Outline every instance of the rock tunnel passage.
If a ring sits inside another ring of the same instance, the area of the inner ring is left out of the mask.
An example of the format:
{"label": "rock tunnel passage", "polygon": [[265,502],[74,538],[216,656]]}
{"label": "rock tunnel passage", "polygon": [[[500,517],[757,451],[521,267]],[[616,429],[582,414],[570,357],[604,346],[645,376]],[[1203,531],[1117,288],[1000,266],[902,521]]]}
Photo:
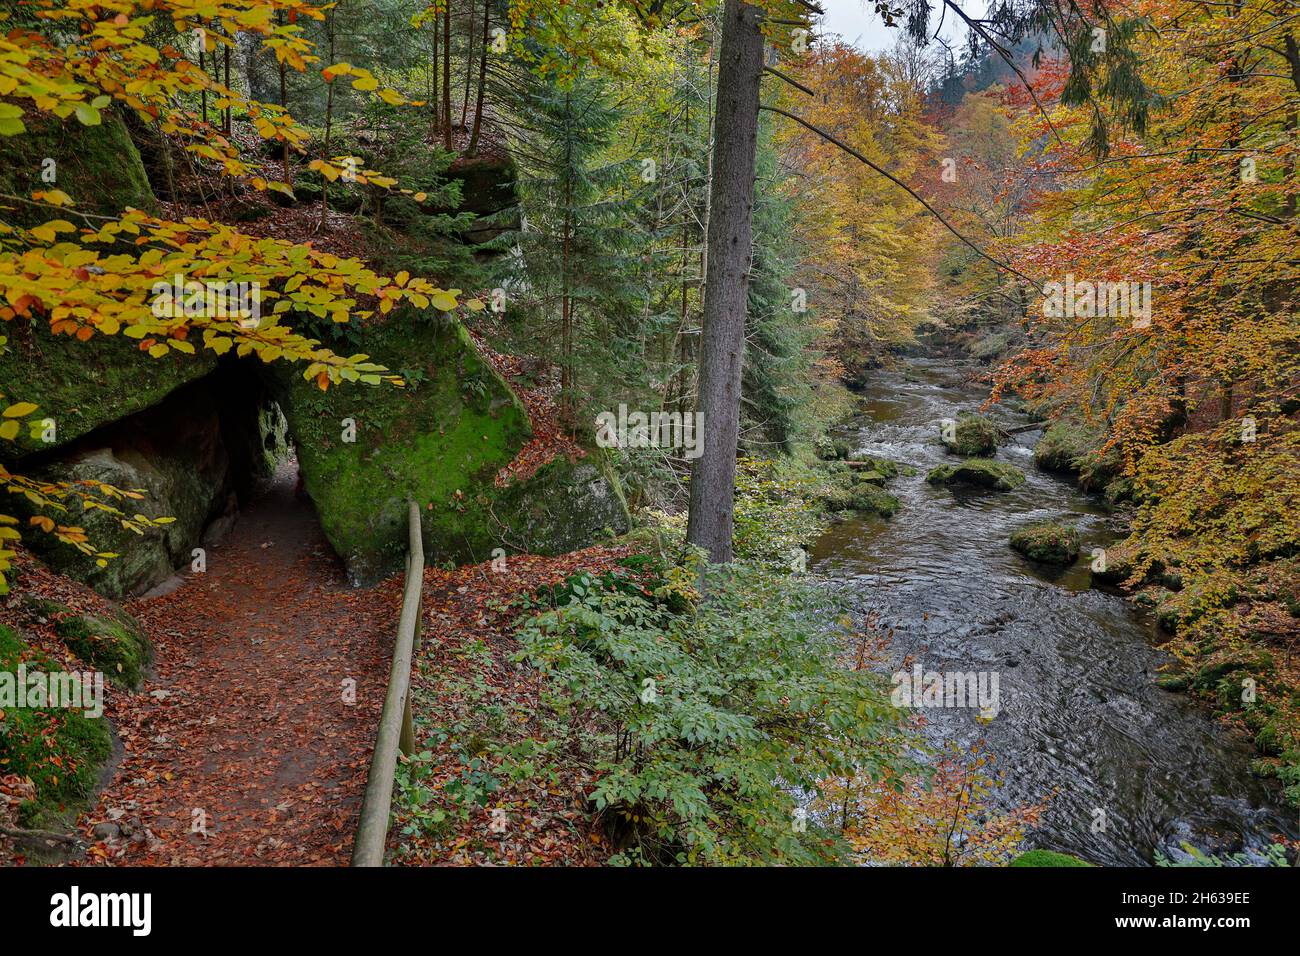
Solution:
{"label": "rock tunnel passage", "polygon": [[[137,695],[115,695],[108,706],[124,750],[109,783],[82,821],[93,862],[134,865],[347,864],[386,682],[400,598],[400,575],[366,591],[352,589],[321,531],[311,502],[295,497],[296,465],[287,462],[278,469],[270,486],[246,508],[226,540],[207,549],[204,573],[184,572],[179,588],[126,605],[148,632],[156,650],[153,672]],[[355,704],[344,702],[348,680],[355,680]]]}

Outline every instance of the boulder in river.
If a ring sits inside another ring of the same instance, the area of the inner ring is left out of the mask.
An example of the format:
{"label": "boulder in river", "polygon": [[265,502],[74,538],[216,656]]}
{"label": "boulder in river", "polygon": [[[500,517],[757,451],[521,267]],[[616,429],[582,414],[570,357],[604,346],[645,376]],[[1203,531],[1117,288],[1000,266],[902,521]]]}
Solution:
{"label": "boulder in river", "polygon": [[1072,564],[1078,557],[1081,541],[1080,533],[1075,527],[1056,522],[1044,521],[1015,530],[1010,537],[1010,546],[1016,551],[1033,560],[1046,563],[1061,564]]}
{"label": "boulder in river", "polygon": [[932,484],[955,485],[966,485],[990,488],[1003,491],[1010,491],[1020,486],[1026,480],[1024,474],[1018,469],[1011,465],[984,458],[972,458],[959,464],[938,466],[927,474],[926,481]]}
{"label": "boulder in river", "polygon": [[985,456],[993,453],[996,449],[998,441],[997,427],[991,419],[971,413],[960,413],[952,427],[941,430],[941,440],[948,450],[963,456]]}

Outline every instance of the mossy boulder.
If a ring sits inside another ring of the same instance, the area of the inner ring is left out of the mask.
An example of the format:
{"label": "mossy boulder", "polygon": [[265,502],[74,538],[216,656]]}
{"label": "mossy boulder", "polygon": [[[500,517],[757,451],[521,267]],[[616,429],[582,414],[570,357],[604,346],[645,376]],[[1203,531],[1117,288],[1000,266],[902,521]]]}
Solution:
{"label": "mossy boulder", "polygon": [[[95,551],[118,555],[100,562],[36,530],[24,538],[28,545],[50,568],[68,575],[115,599],[144,592],[173,574],[177,567],[188,563],[209,522],[230,507],[231,469],[214,398],[202,382],[195,384],[180,399],[130,417],[112,427],[98,431],[51,457],[23,463],[30,476],[49,481],[104,483],[141,496],[121,502],[119,507],[128,517],[138,513],[163,522],[140,533],[122,527],[119,517],[102,510],[75,511],[75,523],[84,528]],[[20,499],[13,506],[25,515],[31,507]]]}
{"label": "mossy boulder", "polygon": [[995,452],[998,442],[998,431],[996,425],[986,417],[970,413],[961,413],[952,425],[941,430],[941,441],[949,451],[965,456],[986,456]]}
{"label": "mossy boulder", "polygon": [[[891,460],[875,456],[865,455],[858,455],[848,459],[855,463],[852,472],[855,480],[876,483],[892,480],[902,474],[906,474],[912,471],[906,466],[901,466]],[[871,467],[860,467],[867,464]]]}
{"label": "mossy boulder", "polygon": [[12,400],[32,402],[39,407],[27,420],[37,424],[50,420],[53,431],[24,429],[0,450],[9,460],[31,453],[48,451],[73,441],[94,430],[155,405],[183,385],[198,380],[216,369],[216,357],[202,351],[192,357],[173,352],[157,360],[140,351],[138,341],[116,336],[96,336],[86,343],[65,335],[52,335],[44,318],[33,321],[18,318],[6,323],[2,331],[9,339],[0,352],[0,378]]}
{"label": "mossy boulder", "polygon": [[854,481],[857,483],[869,484],[882,486],[889,480],[889,476],[883,472],[873,469],[861,471],[854,473]]}
{"label": "mossy boulder", "polygon": [[[631,524],[621,485],[607,453],[593,445],[586,448],[586,456],[573,462],[563,456],[557,457],[527,480],[513,482],[488,494],[480,494],[476,503],[484,509],[479,518],[490,531],[482,546],[514,545],[541,554],[561,554],[588,546],[596,540],[625,533]],[[501,519],[503,527],[493,534],[490,523],[493,513]],[[482,555],[483,551],[476,549],[470,557]]]}
{"label": "mossy boulder", "polygon": [[1044,470],[1077,474],[1082,466],[1083,459],[1101,443],[1101,437],[1098,431],[1073,420],[1063,419],[1052,423],[1044,432],[1034,448],[1034,457],[1036,465]]}
{"label": "mossy boulder", "polygon": [[353,582],[369,582],[403,565],[409,499],[420,504],[428,560],[486,560],[496,547],[556,554],[588,543],[597,531],[621,532],[629,526],[627,511],[615,478],[598,448],[576,462],[554,460],[529,479],[500,486],[494,480],[531,436],[527,415],[517,396],[477,351],[461,323],[439,312],[402,309],[364,330],[364,350],[375,361],[403,374],[408,386],[344,384],[323,392],[289,370],[277,369],[277,393],[297,448],[304,479],[329,542],[347,565]]}
{"label": "mossy boulder", "polygon": [[147,637],[133,617],[119,609],[112,609],[102,614],[82,614],[56,601],[32,598],[26,602],[28,611],[37,620],[52,622],[54,631],[80,660],[100,671],[115,685],[126,689],[137,690],[142,686],[145,671],[152,658],[152,649]]}
{"label": "mossy boulder", "polygon": [[1099,429],[1072,419],[1061,419],[1051,424],[1040,438],[1034,450],[1035,463],[1044,470],[1078,475],[1080,486],[1086,489],[1107,488],[1107,500],[1117,503],[1132,494],[1132,483],[1118,484],[1111,492],[1108,488],[1120,474],[1123,465],[1118,452],[1114,447],[1103,452],[1104,436]]}
{"label": "mossy boulder", "polygon": [[81,213],[115,216],[128,206],[152,212],[157,206],[144,166],[125,124],[111,110],[104,110],[99,125],[85,126],[74,118],[61,121],[29,111],[23,118],[27,131],[16,136],[0,136],[0,193],[26,197],[39,190],[62,189],[76,205],[59,210],[0,198],[0,218],[13,225],[29,226],[60,218],[76,221]]}
{"label": "mossy boulder", "polygon": [[863,513],[870,513],[886,518],[890,518],[899,510],[900,504],[897,498],[870,484],[861,484],[854,488],[852,501],[854,510]]}
{"label": "mossy boulder", "polygon": [[838,438],[825,437],[816,444],[816,452],[821,459],[829,461],[843,461],[850,457],[851,447],[848,441]]}
{"label": "mossy boulder", "polygon": [[1033,524],[1016,530],[1010,535],[1010,547],[1031,560],[1055,564],[1071,564],[1077,559],[1082,539],[1077,528],[1056,522],[1047,521]]}
{"label": "mossy boulder", "polygon": [[1121,544],[1113,547],[1108,547],[1091,563],[1091,578],[1094,583],[1102,583],[1115,585],[1123,583],[1132,576],[1136,568],[1136,558],[1131,549]]}
{"label": "mossy boulder", "polygon": [[519,201],[517,189],[518,171],[511,155],[481,152],[475,157],[458,156],[449,169],[447,175],[448,181],[459,184],[461,203],[456,210],[437,210],[448,214],[469,212],[474,214],[475,220],[472,225],[461,233],[462,239],[470,244],[481,244],[489,241],[503,232],[518,227],[518,214],[510,215],[510,211],[518,207]]}
{"label": "mossy boulder", "polygon": [[1025,482],[1025,476],[1020,470],[1011,465],[983,458],[972,458],[957,465],[941,465],[931,470],[926,477],[926,481],[932,484],[953,485],[963,485],[988,488],[1003,491],[1013,490]]}
{"label": "mossy boulder", "polygon": [[1094,865],[1074,856],[1054,851],[1035,849],[1020,855],[1009,864],[1010,867],[1093,867]]}
{"label": "mossy boulder", "polygon": [[871,483],[865,481],[852,485],[835,484],[822,494],[822,501],[826,509],[833,513],[851,511],[867,514],[873,514],[888,518],[893,516],[898,510],[900,506],[898,499]]}
{"label": "mossy boulder", "polygon": [[[0,685],[0,775],[13,774],[31,780],[35,791],[17,807],[21,822],[31,826],[49,825],[50,821],[65,820],[84,805],[95,790],[100,770],[113,751],[107,720],[70,708],[13,706],[6,698]],[[20,663],[30,672],[50,673],[64,670],[64,666],[29,646],[18,631],[0,624],[0,675],[15,674]]]}
{"label": "mossy boulder", "polygon": [[1113,509],[1126,502],[1132,502],[1135,497],[1135,485],[1131,478],[1123,477],[1118,477],[1110,480],[1103,489],[1103,496],[1107,506]]}

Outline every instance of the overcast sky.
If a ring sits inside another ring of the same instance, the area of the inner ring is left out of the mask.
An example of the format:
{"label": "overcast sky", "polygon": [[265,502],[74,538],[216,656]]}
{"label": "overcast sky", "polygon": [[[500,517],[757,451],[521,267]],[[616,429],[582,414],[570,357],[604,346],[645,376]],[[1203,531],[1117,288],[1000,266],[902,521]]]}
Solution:
{"label": "overcast sky", "polygon": [[[903,27],[888,28],[884,26],[871,0],[818,0],[827,14],[822,21],[822,31],[829,33],[837,33],[852,45],[867,51],[878,52],[891,49]],[[950,12],[944,21],[942,34],[951,43],[962,34],[955,17]],[[985,5],[979,0],[960,4],[968,14],[982,13]],[[940,12],[936,3],[935,17],[939,16]]]}

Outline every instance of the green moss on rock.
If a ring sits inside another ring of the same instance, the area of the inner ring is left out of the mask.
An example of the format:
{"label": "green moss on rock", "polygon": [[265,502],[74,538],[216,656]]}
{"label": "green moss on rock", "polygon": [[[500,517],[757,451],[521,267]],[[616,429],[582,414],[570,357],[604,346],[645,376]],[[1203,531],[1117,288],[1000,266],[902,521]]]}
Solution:
{"label": "green moss on rock", "polygon": [[1053,423],[1046,429],[1034,448],[1035,463],[1044,470],[1077,474],[1081,467],[1083,458],[1100,444],[1101,437],[1098,431],[1073,420],[1063,419]]}
{"label": "green moss on rock", "polygon": [[[0,192],[26,197],[39,190],[62,189],[74,202],[76,206],[59,211],[30,204],[0,199],[0,218],[11,224],[29,226],[60,218],[76,221],[79,213],[116,215],[129,206],[153,212],[157,204],[139,154],[123,122],[110,111],[101,112],[101,124],[86,127],[74,118],[61,121],[29,112],[24,118],[26,132],[13,136],[0,136]],[[52,168],[54,183],[47,182],[41,174]]]}
{"label": "green moss on rock", "polygon": [[409,383],[406,388],[345,384],[323,392],[288,369],[277,369],[280,398],[296,446],[307,489],[316,504],[323,531],[356,582],[370,581],[402,565],[406,547],[407,501],[420,503],[428,559],[486,560],[494,548],[555,553],[588,543],[597,530],[623,531],[628,525],[626,506],[602,454],[595,449],[576,463],[553,461],[531,479],[498,489],[494,477],[509,464],[531,434],[526,412],[509,386],[477,352],[460,322],[434,311],[397,310],[385,322],[364,329],[364,348],[373,360],[402,373]]}
{"label": "green moss on rock", "polygon": [[1069,564],[1077,559],[1082,539],[1077,528],[1056,522],[1044,521],[1015,530],[1010,537],[1010,545],[1014,550],[1035,561],[1058,564]]}
{"label": "green moss on rock", "polygon": [[874,514],[887,518],[891,517],[898,511],[900,504],[897,498],[889,494],[872,482],[863,480],[852,484],[838,483],[833,484],[823,490],[820,497],[824,508],[833,513],[852,511],[867,514]]}
{"label": "green moss on rock", "polygon": [[[6,706],[0,701],[0,775],[14,774],[31,780],[35,787],[35,796],[19,805],[19,818],[28,825],[39,826],[59,817],[65,818],[85,804],[94,791],[102,765],[107,761],[112,751],[111,735],[105,718],[91,718],[81,711],[67,708],[41,708]],[[20,662],[29,670],[49,673],[63,670],[62,666],[29,646],[18,632],[0,624],[0,674],[16,674]]]}
{"label": "green moss on rock", "polygon": [[1093,867],[1094,865],[1074,856],[1054,851],[1035,849],[1020,855],[1008,865],[1012,867]]}
{"label": "green moss on rock", "polygon": [[25,601],[28,612],[39,620],[52,621],[56,633],[70,650],[84,663],[104,672],[107,678],[119,687],[135,690],[142,686],[145,670],[152,658],[152,649],[147,637],[133,617],[119,609],[104,615],[83,615],[56,601],[32,598]]}
{"label": "green moss on rock", "polygon": [[156,360],[140,351],[138,341],[114,336],[97,336],[85,343],[68,336],[51,334],[47,321],[15,319],[3,330],[9,340],[0,352],[0,376],[13,400],[33,402],[39,407],[27,421],[39,423],[49,419],[54,424],[52,443],[24,428],[13,443],[4,443],[8,459],[34,452],[47,451],[86,435],[93,430],[153,406],[182,385],[196,380],[214,370],[217,361],[209,352],[187,357],[175,352]]}
{"label": "green moss on rock", "polygon": [[59,621],[55,630],[66,644],[79,658],[101,670],[116,684],[128,689],[139,689],[143,684],[144,671],[150,660],[150,646],[145,636],[126,615],[112,618],[72,615]]}
{"label": "green moss on rock", "polygon": [[931,470],[926,477],[926,481],[932,484],[953,485],[966,485],[991,488],[1003,491],[1010,491],[1020,486],[1026,480],[1024,474],[1013,466],[988,459],[973,458],[956,465],[941,465]]}
{"label": "green moss on rock", "polygon": [[[139,534],[123,528],[118,518],[102,510],[76,511],[75,522],[84,528],[96,551],[118,554],[103,565],[41,532],[28,535],[28,544],[51,568],[74,578],[115,599],[144,592],[187,563],[209,520],[225,507],[230,495],[230,467],[214,399],[201,382],[188,389],[180,399],[136,415],[106,431],[98,432],[53,459],[31,464],[30,475],[47,481],[103,482],[123,490],[137,491],[143,496],[122,503],[125,514],[170,519]],[[26,501],[16,501],[16,514],[30,510]]]}
{"label": "green moss on rock", "polygon": [[988,418],[970,413],[962,413],[957,418],[951,432],[940,432],[943,443],[948,450],[963,456],[988,456],[996,450],[998,440],[997,426]]}
{"label": "green moss on rock", "polygon": [[[1107,488],[1120,473],[1122,464],[1117,451],[1113,448],[1103,453],[1104,436],[1100,430],[1073,419],[1062,419],[1050,424],[1033,450],[1036,464],[1044,470],[1078,475],[1080,486],[1086,489]],[[1131,495],[1133,486],[1129,483],[1116,486],[1107,496],[1113,504]]]}
{"label": "green moss on rock", "polygon": [[877,483],[876,475],[881,480],[887,481],[895,478],[904,471],[897,463],[891,460],[879,457],[867,455],[858,455],[849,459],[855,462],[870,463],[871,469],[855,469],[854,473],[857,480],[871,481]]}

